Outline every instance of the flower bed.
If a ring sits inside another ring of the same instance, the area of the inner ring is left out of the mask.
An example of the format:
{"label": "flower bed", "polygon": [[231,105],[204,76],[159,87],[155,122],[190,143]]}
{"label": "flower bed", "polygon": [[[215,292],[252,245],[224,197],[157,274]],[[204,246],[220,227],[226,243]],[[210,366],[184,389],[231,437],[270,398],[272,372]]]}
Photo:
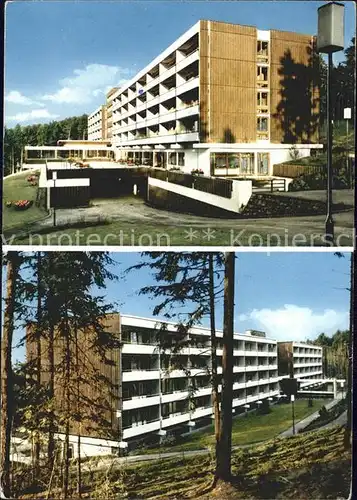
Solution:
{"label": "flower bed", "polygon": [[17,210],[26,210],[32,206],[33,202],[32,200],[19,200],[15,202],[12,202],[11,205]]}

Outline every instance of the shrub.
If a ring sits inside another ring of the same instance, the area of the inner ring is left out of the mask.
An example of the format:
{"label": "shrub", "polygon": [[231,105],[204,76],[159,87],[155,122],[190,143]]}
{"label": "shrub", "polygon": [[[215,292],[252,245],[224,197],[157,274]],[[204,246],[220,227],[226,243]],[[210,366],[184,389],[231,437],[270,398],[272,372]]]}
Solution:
{"label": "shrub", "polygon": [[12,206],[12,202],[11,201],[7,201],[6,203],[6,207],[10,208]]}
{"label": "shrub", "polygon": [[25,210],[29,208],[32,204],[33,203],[32,200],[19,200],[14,203],[15,209],[20,210]]}
{"label": "shrub", "polygon": [[299,159],[300,155],[300,153],[295,144],[289,149],[289,153],[291,160],[295,160]]}
{"label": "shrub", "polygon": [[204,175],[204,173],[202,169],[194,169],[191,171],[191,175]]}
{"label": "shrub", "polygon": [[329,414],[325,406],[322,406],[320,410],[319,411],[319,415],[321,419],[327,419],[329,415]]}

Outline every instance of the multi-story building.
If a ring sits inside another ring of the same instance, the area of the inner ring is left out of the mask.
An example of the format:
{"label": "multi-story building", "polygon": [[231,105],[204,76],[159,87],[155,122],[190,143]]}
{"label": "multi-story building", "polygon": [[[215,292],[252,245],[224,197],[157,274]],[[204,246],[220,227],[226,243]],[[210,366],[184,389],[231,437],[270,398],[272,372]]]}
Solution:
{"label": "multi-story building", "polygon": [[323,349],[322,347],[295,341],[290,341],[288,342],[278,342],[278,354],[279,376],[287,376],[299,379],[323,379]]}
{"label": "multi-story building", "polygon": [[274,164],[290,159],[290,151],[293,145],[300,156],[309,155],[312,149],[319,148],[317,130],[318,108],[318,92],[314,65],[315,36],[273,30],[265,31],[253,27],[213,21],[200,20],[122,87],[111,92],[112,108],[107,113],[107,138],[111,139],[118,158],[138,161],[143,164],[169,168],[176,167],[188,172],[194,169],[202,169],[206,175],[233,176],[272,176]]}
{"label": "multi-story building", "polygon": [[[170,366],[170,361],[158,347],[158,336],[159,326],[157,320],[124,315],[115,313],[107,316],[106,328],[120,340],[120,347],[113,349],[110,355],[112,365],[106,366],[97,358],[93,350],[88,349],[85,355],[91,357],[90,363],[96,366],[99,373],[109,378],[116,389],[116,395],[109,395],[108,389],[98,387],[92,389],[93,397],[106,395],[107,401],[105,417],[111,430],[109,434],[100,427],[97,422],[88,422],[81,432],[83,443],[87,442],[88,446],[130,446],[139,440],[155,435],[162,436],[169,431],[183,433],[187,432],[193,427],[198,427],[209,424],[213,416],[211,396],[210,358],[210,330],[202,327],[191,328],[186,339],[189,346],[179,352],[179,363]],[[260,404],[265,399],[270,399],[279,396],[279,384],[276,340],[266,338],[264,333],[249,331],[244,334],[234,334],[234,363],[233,412],[239,413]],[[218,373],[222,373],[221,361],[222,353],[221,339],[224,333],[217,331]],[[63,380],[59,376],[55,393],[59,405],[63,406]],[[165,335],[173,335],[176,331],[175,324],[166,323]],[[60,338],[55,349],[56,364],[62,358]],[[28,343],[27,351],[29,361],[35,352],[33,343]],[[90,343],[84,336],[80,341],[82,353]],[[75,422],[70,430],[74,436],[77,431]],[[46,360],[43,369],[46,371]],[[45,373],[43,380],[48,379]]]}
{"label": "multi-story building", "polygon": [[114,88],[110,89],[106,95],[105,118],[104,134],[106,138],[110,140],[112,139],[113,131],[113,102],[115,94],[120,90],[118,87],[112,87]]}
{"label": "multi-story building", "polygon": [[102,105],[97,108],[93,113],[88,116],[88,141],[100,141],[106,139],[106,106]]}

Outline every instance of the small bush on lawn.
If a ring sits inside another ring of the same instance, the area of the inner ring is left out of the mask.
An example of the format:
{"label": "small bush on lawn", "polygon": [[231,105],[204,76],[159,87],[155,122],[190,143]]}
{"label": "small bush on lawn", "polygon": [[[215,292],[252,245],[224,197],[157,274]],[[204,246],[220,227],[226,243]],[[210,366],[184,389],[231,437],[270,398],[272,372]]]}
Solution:
{"label": "small bush on lawn", "polygon": [[31,206],[33,202],[32,200],[19,200],[14,203],[15,210],[26,210],[31,207]]}

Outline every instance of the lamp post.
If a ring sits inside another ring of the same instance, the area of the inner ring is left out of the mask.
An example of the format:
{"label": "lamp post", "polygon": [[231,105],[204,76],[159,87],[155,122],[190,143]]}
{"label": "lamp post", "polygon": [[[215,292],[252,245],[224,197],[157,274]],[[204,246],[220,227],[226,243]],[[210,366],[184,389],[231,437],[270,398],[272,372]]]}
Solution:
{"label": "lamp post", "polygon": [[327,91],[327,211],[325,225],[325,231],[326,243],[330,245],[334,243],[334,223],[332,213],[332,145],[333,141],[332,132],[332,107],[331,84],[331,76],[333,65],[333,61],[332,57],[333,53],[343,50],[344,46],[344,4],[336,2],[331,2],[318,8],[318,24],[317,47],[317,52],[328,54]]}
{"label": "lamp post", "polygon": [[[350,172],[349,171],[349,140],[348,136],[349,132],[349,121],[351,118],[351,108],[344,108],[344,118],[346,121],[346,173]],[[352,169],[351,169],[349,177],[350,185],[351,190],[353,186],[352,173]]]}
{"label": "lamp post", "polygon": [[295,395],[292,394],[290,398],[291,399],[292,409],[292,415],[293,431],[293,435],[295,435],[295,414],[294,407]]}
{"label": "lamp post", "polygon": [[53,204],[53,225],[55,228],[56,224],[56,208],[57,194],[55,188],[56,188],[57,172],[55,171],[54,170],[52,174],[53,180],[53,195],[54,193],[53,199],[54,203]]}

